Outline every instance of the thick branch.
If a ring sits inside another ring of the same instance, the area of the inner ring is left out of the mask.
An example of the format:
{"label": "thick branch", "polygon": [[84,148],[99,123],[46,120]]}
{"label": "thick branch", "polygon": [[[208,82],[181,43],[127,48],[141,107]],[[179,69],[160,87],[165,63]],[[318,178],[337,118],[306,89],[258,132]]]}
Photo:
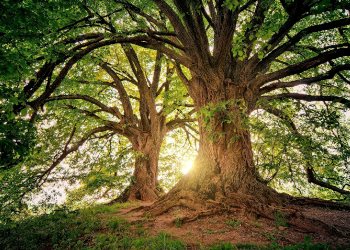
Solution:
{"label": "thick branch", "polygon": [[186,45],[191,44],[191,42],[189,38],[190,37],[185,27],[182,23],[179,17],[173,9],[163,0],[154,0],[154,1],[159,8],[168,18],[174,28],[174,29],[182,44]]}
{"label": "thick branch", "polygon": [[114,70],[113,69],[109,67],[107,63],[104,62],[99,65],[112,77],[116,88],[119,94],[120,100],[122,102],[123,110],[124,108],[124,113],[126,117],[132,120],[134,116],[132,106],[128,95],[123,85],[121,80]]}
{"label": "thick branch", "polygon": [[160,79],[161,67],[162,54],[158,52],[157,53],[154,67],[152,83],[151,84],[151,88],[153,96],[157,96],[156,95],[158,88]]}
{"label": "thick branch", "polygon": [[146,13],[141,9],[135,5],[127,1],[119,0],[113,0],[117,3],[119,3],[123,5],[127,10],[131,11],[136,14],[146,19],[148,22],[153,24],[160,28],[164,29],[166,28],[165,24],[150,15]]}
{"label": "thick branch", "polygon": [[320,81],[328,79],[331,79],[338,73],[345,70],[350,70],[350,65],[339,65],[334,67],[331,70],[324,74],[319,75],[314,77],[306,78],[288,82],[275,82],[268,85],[260,89],[260,94],[262,94],[278,89],[283,88],[294,87],[300,85],[306,85],[314,83]]}
{"label": "thick branch", "polygon": [[322,187],[329,189],[344,195],[349,195],[350,193],[350,191],[345,190],[337,187],[329,183],[319,180],[315,175],[314,170],[312,167],[308,167],[306,170],[308,182],[311,183],[315,184]]}
{"label": "thick branch", "polygon": [[285,43],[274,50],[270,53],[259,63],[257,67],[260,68],[264,68],[268,66],[273,60],[286,51],[291,47],[297,43],[303,38],[313,33],[333,29],[340,27],[342,27],[350,24],[350,18],[345,18],[343,19],[342,19],[309,27],[299,32]]}
{"label": "thick branch", "polygon": [[37,98],[33,101],[30,102],[31,106],[35,109],[36,109],[44,102],[46,98],[48,98],[61,83],[75,63],[76,63],[86,55],[90,53],[92,51],[98,48],[109,45],[119,42],[128,41],[128,40],[132,41],[133,39],[122,37],[124,38],[118,38],[97,42],[87,47],[83,50],[79,52],[78,52],[69,59],[51,85]]}
{"label": "thick branch", "polygon": [[175,119],[170,121],[166,123],[167,129],[169,131],[173,130],[177,128],[186,123],[193,122],[197,121],[197,119],[193,118],[181,118],[183,119],[178,118],[180,119]]}
{"label": "thick branch", "polygon": [[347,99],[343,97],[333,96],[313,96],[305,94],[293,93],[284,93],[280,94],[271,96],[263,96],[262,98],[267,99],[265,100],[280,99],[289,99],[300,100],[309,102],[318,101],[328,101],[333,102],[340,103],[344,105],[348,108],[350,108],[350,100]]}
{"label": "thick branch", "polygon": [[104,111],[113,115],[120,119],[122,119],[122,115],[118,109],[117,107],[109,107],[104,104],[98,100],[90,96],[86,95],[81,95],[77,94],[73,95],[74,94],[70,95],[59,95],[50,97],[45,100],[45,102],[49,102],[59,100],[83,100],[93,104],[99,107]]}
{"label": "thick branch", "polygon": [[261,86],[265,83],[292,75],[298,74],[303,72],[309,69],[313,68],[337,58],[348,56],[350,56],[350,49],[346,48],[341,48],[343,49],[336,49],[328,51],[327,51],[316,56],[296,64],[294,64],[285,68],[269,74],[258,77],[255,84],[259,86]]}
{"label": "thick branch", "polygon": [[148,81],[144,71],[138,58],[137,54],[131,45],[123,44],[122,46],[127,57],[130,65],[136,77],[138,82],[138,86],[140,94],[140,108],[145,109],[140,111],[142,117],[143,115],[144,117],[143,122],[148,126],[150,125],[148,123],[147,110],[149,111],[151,116],[154,117],[157,115],[155,104],[155,100],[147,83]]}

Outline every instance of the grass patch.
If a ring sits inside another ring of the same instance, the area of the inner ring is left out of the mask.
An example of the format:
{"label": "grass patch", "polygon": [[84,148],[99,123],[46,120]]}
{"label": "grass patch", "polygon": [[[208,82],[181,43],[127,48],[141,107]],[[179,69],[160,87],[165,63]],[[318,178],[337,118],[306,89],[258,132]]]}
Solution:
{"label": "grass patch", "polygon": [[86,214],[77,212],[61,211],[56,211],[54,213],[31,218],[15,223],[0,226],[0,249],[46,249],[51,247],[55,249],[68,249],[76,247],[77,244],[80,245],[85,242],[89,242],[93,236],[94,232],[102,229],[102,225],[98,218],[90,214]]}
{"label": "grass patch", "polygon": [[112,230],[113,232],[117,232],[119,233],[123,232],[128,229],[130,228],[130,226],[128,222],[125,219],[116,217],[108,221],[107,224],[108,228]]}
{"label": "grass patch", "polygon": [[166,233],[161,233],[154,237],[141,238],[133,240],[132,243],[131,249],[147,249],[151,250],[155,249],[174,250],[184,250],[186,249],[186,245],[180,241],[172,239],[172,237]]}
{"label": "grass patch", "polygon": [[143,228],[142,224],[138,224],[134,227],[126,220],[115,215],[117,210],[126,206],[117,204],[112,206],[104,206],[102,205],[76,211],[70,211],[66,210],[56,211],[50,214],[38,216],[4,225],[0,225],[0,249],[5,249],[9,250],[14,249],[18,250],[23,249],[84,249],[88,250],[109,249],[154,249],[175,250],[186,249],[185,244],[180,241],[174,239],[169,235],[165,233],[161,233],[153,237],[149,237],[147,231]]}
{"label": "grass patch", "polygon": [[311,238],[305,238],[303,242],[294,245],[286,246],[281,246],[278,244],[274,242],[269,245],[265,246],[260,246],[252,244],[235,244],[235,245],[229,242],[224,242],[214,245],[209,248],[209,250],[328,250],[332,249],[329,245],[320,243],[312,243]]}

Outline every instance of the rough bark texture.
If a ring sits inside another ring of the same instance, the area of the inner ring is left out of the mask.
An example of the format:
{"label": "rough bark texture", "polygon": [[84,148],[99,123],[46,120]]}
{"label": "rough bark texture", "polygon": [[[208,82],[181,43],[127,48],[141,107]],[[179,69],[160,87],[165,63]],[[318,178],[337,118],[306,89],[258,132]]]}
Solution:
{"label": "rough bark texture", "polygon": [[[284,98],[312,101],[336,101],[346,105],[348,101],[336,96],[301,96],[295,93],[291,93],[280,95],[260,96],[277,88],[283,88],[287,85],[314,83],[323,79],[330,79],[340,70],[345,70],[346,65],[339,65],[326,73],[314,77],[301,79],[299,74],[327,63],[332,64],[332,60],[349,55],[350,49],[341,47],[327,50],[317,49],[316,55],[296,62],[283,62],[284,67],[272,67],[275,60],[288,54],[306,35],[343,27],[350,19],[345,19],[325,22],[318,25],[311,25],[291,36],[291,30],[320,3],[310,1],[280,1],[288,17],[262,45],[257,46],[260,32],[269,19],[269,12],[276,7],[275,1],[249,1],[239,4],[233,8],[229,8],[220,1],[188,1],[174,0],[170,6],[167,1],[155,0],[155,4],[166,16],[174,31],[175,41],[171,43],[167,42],[166,49],[156,42],[152,47],[163,52],[190,71],[191,79],[178,67],[179,75],[185,84],[198,112],[209,109],[199,117],[200,137],[200,150],[193,170],[174,189],[151,208],[154,213],[161,213],[175,206],[183,206],[198,210],[205,209],[211,201],[243,207],[271,217],[271,213],[262,211],[261,207],[272,208],[276,204],[282,204],[286,196],[279,195],[260,181],[253,165],[249,131],[244,120],[254,109],[258,100],[265,101]],[[250,23],[248,28],[242,28],[242,19]],[[291,76],[297,77],[298,81],[280,82],[287,80]],[[269,89],[264,88],[268,84],[272,84]],[[241,18],[250,16],[250,19]],[[213,33],[207,32],[208,28]]]}
{"label": "rough bark texture", "polygon": [[[249,130],[246,120],[250,112],[254,109],[255,101],[246,89],[241,88],[238,84],[227,85],[225,80],[218,74],[216,78],[206,79],[207,84],[203,84],[202,80],[192,80],[191,84],[190,93],[200,114],[199,122],[200,134],[200,148],[192,170],[169,193],[153,206],[152,210],[156,214],[160,214],[176,206],[183,206],[194,210],[205,211],[214,204],[218,204],[222,208],[226,205],[232,207],[244,207],[249,210],[265,210],[258,206],[281,204],[281,196],[273,190],[260,181],[253,162],[253,155]],[[212,89],[203,87],[211,85]]]}
{"label": "rough bark texture", "polygon": [[133,176],[131,182],[129,186],[121,195],[117,200],[121,202],[138,200],[145,201],[155,201],[159,197],[160,193],[158,186],[157,175],[158,177],[158,163],[161,143],[162,141],[161,137],[156,139],[150,139],[142,140],[140,145],[134,149],[136,153],[135,166]]}

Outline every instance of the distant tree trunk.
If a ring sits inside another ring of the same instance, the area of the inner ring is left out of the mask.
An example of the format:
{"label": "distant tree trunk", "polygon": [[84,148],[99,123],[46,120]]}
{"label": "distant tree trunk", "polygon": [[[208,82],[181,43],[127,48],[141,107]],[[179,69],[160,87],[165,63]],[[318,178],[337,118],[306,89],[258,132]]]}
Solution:
{"label": "distant tree trunk", "polygon": [[135,156],[134,170],[130,185],[128,186],[116,201],[122,202],[138,200],[145,201],[154,201],[159,198],[160,194],[160,189],[158,185],[158,164],[161,145],[165,134],[165,128],[160,130],[149,133],[146,135],[135,137],[135,140],[132,140],[133,144],[133,149],[135,152],[136,158]]}
{"label": "distant tree trunk", "polygon": [[160,149],[160,144],[155,144],[148,143],[145,147],[138,150],[135,150],[137,155],[136,155],[134,171],[130,185],[123,194],[122,200],[126,201],[131,200],[154,201],[158,198],[160,193],[157,186],[158,166],[159,155]]}

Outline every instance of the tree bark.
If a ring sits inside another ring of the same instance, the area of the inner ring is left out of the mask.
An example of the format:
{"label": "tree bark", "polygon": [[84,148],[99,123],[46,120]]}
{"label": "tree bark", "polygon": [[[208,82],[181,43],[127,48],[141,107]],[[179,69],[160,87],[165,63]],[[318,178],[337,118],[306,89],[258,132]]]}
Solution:
{"label": "tree bark", "polygon": [[135,152],[135,157],[134,170],[132,178],[130,184],[116,200],[117,202],[136,201],[134,200],[146,201],[150,202],[158,199],[161,193],[159,188],[157,179],[158,175],[158,164],[161,144],[163,140],[164,135],[162,134],[155,136],[151,134],[148,134],[144,136],[135,138],[138,140],[133,140],[133,148]]}
{"label": "tree bark", "polygon": [[183,206],[195,210],[207,210],[209,203],[224,204],[254,208],[258,204],[279,204],[281,196],[261,181],[254,165],[250,134],[247,122],[249,114],[254,108],[255,104],[254,95],[248,90],[241,87],[237,84],[229,83],[225,79],[218,83],[218,78],[211,80],[209,85],[199,81],[191,80],[189,91],[200,114],[199,120],[200,142],[199,151],[192,170],[165,196],[151,208],[156,215],[167,211],[174,206]]}

